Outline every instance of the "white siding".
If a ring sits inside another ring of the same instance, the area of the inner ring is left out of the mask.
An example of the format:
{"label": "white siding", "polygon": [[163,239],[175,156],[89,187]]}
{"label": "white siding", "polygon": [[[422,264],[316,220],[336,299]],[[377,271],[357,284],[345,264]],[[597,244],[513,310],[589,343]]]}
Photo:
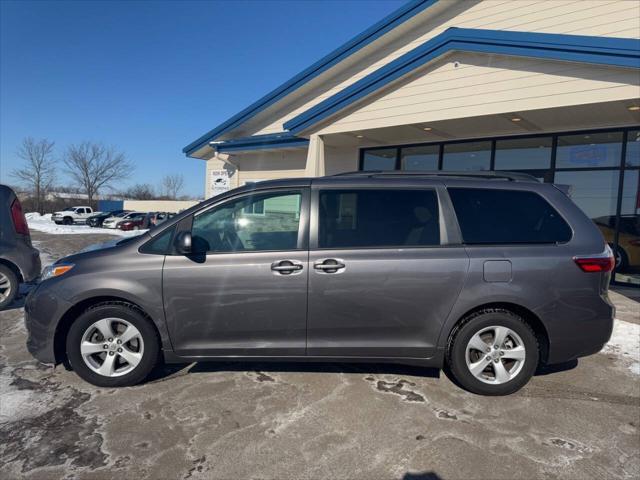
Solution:
{"label": "white siding", "polygon": [[305,170],[307,153],[307,149],[297,149],[295,150],[269,151],[264,151],[242,154],[232,157],[231,160],[239,167],[238,176],[239,186],[247,182],[284,178],[301,177],[305,176]]}
{"label": "white siding", "polygon": [[385,36],[371,44],[377,48],[390,50],[385,57],[369,65],[364,62],[357,65],[346,79],[291,110],[279,115],[277,119],[255,133],[260,134],[280,132],[285,122],[409,51],[451,27],[572,34],[577,35],[606,36],[632,38],[640,38],[640,1],[630,0],[486,0],[478,3],[468,2],[455,4],[449,0],[452,6],[438,17],[425,21],[418,27],[422,33],[410,36],[413,40],[400,47],[385,45]]}
{"label": "white siding", "polygon": [[366,104],[335,120],[318,132],[323,134],[418,123],[502,113],[523,112],[530,110],[638,98],[640,94],[640,74],[637,70],[596,66],[577,63],[560,62],[482,54],[454,53],[424,69],[421,74],[402,85],[395,84],[388,87],[387,92],[378,94],[376,99],[365,100]]}

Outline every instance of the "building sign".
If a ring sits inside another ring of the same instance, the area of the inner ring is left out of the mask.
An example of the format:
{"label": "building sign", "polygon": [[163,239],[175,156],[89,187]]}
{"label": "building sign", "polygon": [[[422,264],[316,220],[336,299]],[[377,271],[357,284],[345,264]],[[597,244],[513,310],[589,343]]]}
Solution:
{"label": "building sign", "polygon": [[212,197],[226,192],[229,190],[229,176],[227,170],[211,170],[211,187]]}
{"label": "building sign", "polygon": [[602,145],[584,145],[580,146],[575,146],[571,148],[569,161],[573,164],[580,166],[588,166],[595,167],[605,165],[607,161],[607,148]]}

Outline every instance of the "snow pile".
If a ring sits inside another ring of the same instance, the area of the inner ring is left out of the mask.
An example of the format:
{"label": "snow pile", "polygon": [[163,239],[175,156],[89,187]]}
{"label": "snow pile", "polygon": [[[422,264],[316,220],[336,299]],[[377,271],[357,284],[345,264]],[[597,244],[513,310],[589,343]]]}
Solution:
{"label": "snow pile", "polygon": [[616,319],[614,322],[614,326],[611,338],[608,344],[602,349],[606,353],[613,353],[630,362],[629,369],[633,374],[640,375],[640,325]]}
{"label": "snow pile", "polygon": [[122,231],[117,229],[93,228],[83,224],[65,225],[56,225],[51,219],[51,214],[40,215],[36,212],[30,212],[25,214],[29,228],[38,231],[50,234],[106,234],[120,236],[135,236],[147,231],[146,230],[128,231]]}

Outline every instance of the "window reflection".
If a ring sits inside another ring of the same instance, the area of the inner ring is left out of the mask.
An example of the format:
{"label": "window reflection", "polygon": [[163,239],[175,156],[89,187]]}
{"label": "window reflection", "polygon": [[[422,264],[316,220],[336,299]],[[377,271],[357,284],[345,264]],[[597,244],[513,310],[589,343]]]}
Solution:
{"label": "window reflection", "polygon": [[448,144],[444,146],[443,170],[465,171],[474,170],[490,170],[491,148],[491,142],[487,141],[481,142],[472,142]]}
{"label": "window reflection", "polygon": [[394,170],[396,165],[396,155],[397,151],[395,147],[386,149],[366,150],[364,153],[362,169],[367,171],[388,170]]}
{"label": "window reflection", "polygon": [[555,184],[560,186],[565,185],[569,186],[569,195],[578,206],[592,219],[594,219],[605,216],[615,215],[616,211],[619,171],[615,170],[608,171],[572,171],[556,172],[555,177]]}
{"label": "window reflection", "polygon": [[403,170],[438,170],[439,149],[440,149],[439,145],[426,145],[424,146],[402,148],[401,153],[401,164]]}
{"label": "window reflection", "polygon": [[620,167],[622,140],[622,132],[613,132],[611,133],[594,133],[564,136],[559,136],[556,157],[556,168],[581,168],[604,167]]}
{"label": "window reflection", "polygon": [[495,165],[495,170],[546,169],[550,167],[552,147],[552,137],[540,137],[538,138],[533,138],[506,140],[501,140],[496,142]]}
{"label": "window reflection", "polygon": [[619,230],[618,243],[615,249],[616,257],[616,272],[622,274],[629,274],[640,271],[640,170],[626,170],[624,176],[624,183],[622,195],[621,216],[619,222]]}
{"label": "window reflection", "polygon": [[625,165],[628,167],[636,167],[640,166],[640,130],[628,131]]}

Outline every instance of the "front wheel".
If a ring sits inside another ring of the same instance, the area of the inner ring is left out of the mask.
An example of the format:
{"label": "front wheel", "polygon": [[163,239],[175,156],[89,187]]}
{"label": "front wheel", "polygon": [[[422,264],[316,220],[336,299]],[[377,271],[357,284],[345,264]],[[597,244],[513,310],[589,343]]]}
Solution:
{"label": "front wheel", "polygon": [[75,372],[82,378],[92,384],[103,387],[120,387],[138,384],[146,378],[157,362],[159,353],[159,343],[158,336],[152,324],[137,308],[125,303],[105,303],[89,308],[72,325],[68,333],[66,345],[68,359]]}
{"label": "front wheel", "polygon": [[66,225],[72,225],[74,223],[72,218],[68,217],[65,217],[63,220],[63,224]]}
{"label": "front wheel", "polygon": [[17,276],[10,268],[5,265],[0,264],[0,311],[11,304],[17,295],[19,284]]}
{"label": "front wheel", "polygon": [[538,365],[539,356],[538,343],[535,333],[522,317],[510,311],[502,309],[487,309],[475,313],[463,320],[452,336],[448,349],[447,364],[456,381],[466,390],[483,395],[507,395],[515,392],[521,388],[530,380]]}

